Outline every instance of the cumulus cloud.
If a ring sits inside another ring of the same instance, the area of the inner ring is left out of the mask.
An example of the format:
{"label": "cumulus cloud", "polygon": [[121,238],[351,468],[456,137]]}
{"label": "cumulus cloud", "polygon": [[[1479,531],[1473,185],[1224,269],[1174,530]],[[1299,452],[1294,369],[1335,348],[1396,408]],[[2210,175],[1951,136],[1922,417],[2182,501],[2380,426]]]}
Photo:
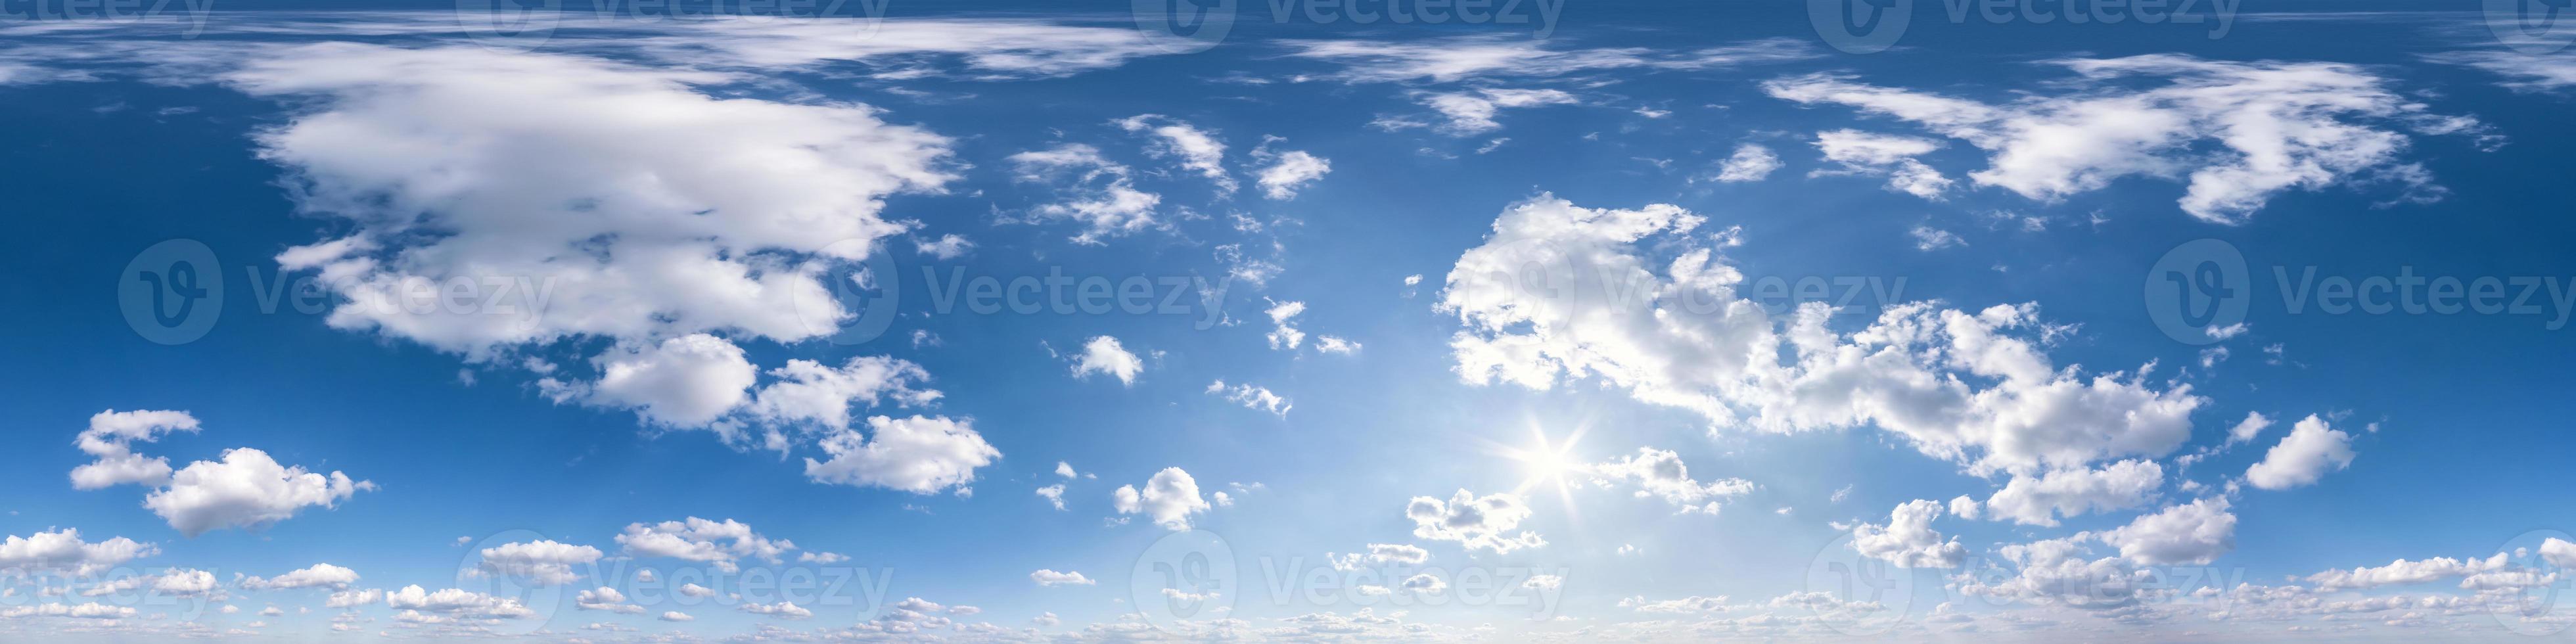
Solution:
{"label": "cumulus cloud", "polygon": [[1486,549],[1500,555],[1519,549],[1545,546],[1547,542],[1537,533],[1525,530],[1508,535],[1532,514],[1526,502],[1514,493],[1497,493],[1481,497],[1461,488],[1445,501],[1436,497],[1416,496],[1408,503],[1404,514],[1416,524],[1413,535],[1422,539],[1457,542],[1466,550]]}
{"label": "cumulus cloud", "polygon": [[87,429],[78,435],[75,444],[81,451],[97,458],[94,462],[76,467],[69,474],[75,489],[89,490],[130,483],[156,487],[168,483],[171,471],[166,458],[156,457],[147,458],[131,452],[130,447],[133,442],[155,442],[161,436],[174,431],[195,432],[200,430],[200,422],[186,411],[142,410],[119,412],[110,410],[98,413],[91,418]]}
{"label": "cumulus cloud", "polygon": [[[2030,93],[2004,105],[1855,82],[1848,76],[1826,73],[1781,78],[1763,84],[1771,96],[1803,104],[1837,104],[1914,123],[1941,135],[1961,140],[1990,153],[1988,168],[1967,175],[1975,184],[2004,188],[2030,199],[2052,202],[2133,176],[2179,179],[2189,184],[2180,209],[2203,220],[2226,223],[2244,220],[2278,193],[2369,181],[2394,181],[2409,193],[2403,200],[2429,200],[2440,195],[2420,166],[2397,161],[2409,141],[2399,128],[2437,135],[2480,130],[2475,120],[2428,114],[2422,104],[2389,90],[2386,81],[2360,66],[2339,63],[2211,61],[2170,53],[2107,59],[2068,59],[2050,62],[2076,74],[2059,94]],[[2202,142],[2224,150],[2209,154]]]}
{"label": "cumulus cloud", "polygon": [[594,589],[580,591],[575,598],[575,606],[581,610],[598,610],[626,614],[641,614],[645,612],[644,608],[638,605],[627,603],[627,599],[621,592],[609,587],[602,586]]}
{"label": "cumulus cloud", "polygon": [[500,597],[453,588],[431,592],[417,585],[411,585],[385,594],[385,603],[392,608],[442,614],[452,617],[475,619],[521,619],[535,617],[536,613],[517,599]]}
{"label": "cumulus cloud", "polygon": [[1427,561],[1429,554],[1426,550],[1407,544],[1373,544],[1367,544],[1367,552],[1343,555],[1327,553],[1327,558],[1337,570],[1352,571],[1390,564],[1418,565]]}
{"label": "cumulus cloud", "polygon": [[[1437,307],[1458,315],[1464,327],[1451,341],[1455,372],[1469,384],[1504,382],[1544,391],[1567,379],[1595,378],[1644,402],[1687,409],[1719,426],[1785,432],[1873,425],[1896,434],[1927,455],[1958,460],[1974,472],[2034,473],[2046,467],[2079,467],[2107,457],[2164,455],[2190,438],[2190,413],[2205,402],[2184,384],[2162,389],[2145,381],[2145,372],[2087,375],[2079,366],[2054,364],[2040,338],[2060,329],[2041,322],[2035,304],[1999,305],[1971,312],[1927,302],[1893,302],[1867,327],[1847,333],[1827,328],[1833,309],[1813,302],[1776,321],[1756,302],[1736,296],[1745,276],[1709,246],[1688,236],[1705,218],[1663,203],[1634,210],[1592,209],[1545,194],[1507,208],[1484,243],[1459,256]],[[1670,246],[1667,262],[1649,263],[1641,246]],[[1546,271],[1550,288],[1528,288],[1525,271]]]}
{"label": "cumulus cloud", "polygon": [[2273,425],[2274,421],[2259,412],[2249,412],[2246,418],[2241,421],[2230,429],[2224,444],[2231,445],[2250,441],[2266,429]]}
{"label": "cumulus cloud", "polygon": [[1144,368],[1142,359],[1125,349],[1119,340],[1110,336],[1103,335],[1094,337],[1087,341],[1082,352],[1075,355],[1071,368],[1073,376],[1077,379],[1082,379],[1094,374],[1106,374],[1119,380],[1122,384],[1131,385]]}
{"label": "cumulus cloud", "polygon": [[1880,559],[1902,568],[1954,568],[1962,565],[1967,550],[1954,538],[1944,541],[1942,535],[1931,527],[1931,522],[1941,516],[1943,511],[1940,503],[1927,500],[1915,500],[1896,506],[1886,526],[1864,523],[1851,528],[1852,548],[1864,556]]}
{"label": "cumulus cloud", "polygon": [[1659,498],[1679,508],[1682,513],[1699,512],[1713,515],[1718,513],[1721,503],[1751,492],[1756,485],[1742,478],[1729,478],[1702,482],[1693,480],[1676,452],[1641,446],[1636,454],[1589,466],[1584,469],[1602,486],[1636,485],[1635,495],[1640,498]]}
{"label": "cumulus cloud", "polygon": [[2110,464],[2098,469],[2055,470],[2039,477],[2014,476],[2003,489],[1991,496],[1984,504],[1994,520],[2010,520],[2023,525],[2057,526],[2057,517],[2125,509],[2144,504],[2153,498],[2163,479],[2163,468],[2151,460],[2133,459]]}
{"label": "cumulus cloud", "polygon": [[477,569],[484,573],[510,576],[526,579],[537,585],[550,586],[567,584],[581,577],[571,568],[575,565],[595,563],[603,554],[592,546],[566,544],[550,540],[540,540],[535,542],[509,543],[481,550]]}
{"label": "cumulus cloud", "polygon": [[253,576],[241,580],[240,584],[244,589],[259,590],[270,590],[304,588],[326,588],[343,591],[360,578],[354,570],[326,563],[320,563],[309,567],[267,578]]}
{"label": "cumulus cloud", "polygon": [[1293,319],[1305,312],[1306,306],[1302,301],[1274,301],[1264,314],[1272,320],[1274,329],[1265,335],[1272,349],[1294,349],[1301,345],[1306,334],[1294,326]]}
{"label": "cumulus cloud", "polygon": [[830,434],[821,440],[821,448],[830,457],[826,460],[805,459],[807,477],[818,482],[859,486],[878,486],[924,495],[973,482],[975,469],[987,465],[1002,455],[972,428],[970,419],[916,416],[901,419],[879,416],[867,418],[868,435],[847,429]]}
{"label": "cumulus cloud", "polygon": [[1375,124],[1384,129],[1397,129],[1428,126],[1451,136],[1468,136],[1499,130],[1502,126],[1495,118],[1501,109],[1580,104],[1580,100],[1572,94],[1557,89],[1529,89],[1483,88],[1469,92],[1439,92],[1422,94],[1418,100],[1442,116],[1446,121],[1436,125],[1398,119],[1382,119]]}
{"label": "cumulus cloud", "polygon": [[1030,573],[1030,578],[1041,586],[1078,585],[1096,585],[1095,581],[1086,577],[1078,572],[1060,572],[1049,569],[1040,569]]}
{"label": "cumulus cloud", "polygon": [[1084,229],[1070,240],[1078,244],[1103,245],[1106,239],[1160,226],[1155,211],[1161,196],[1135,188],[1131,168],[1104,158],[1096,147],[1080,144],[1063,144],[1051,149],[1023,152],[1010,156],[1019,181],[1056,184],[1066,200],[1037,206],[1030,212],[1042,218],[1071,220],[1084,225]]}
{"label": "cumulus cloud", "polygon": [[220,528],[255,529],[290,518],[307,506],[332,508],[361,490],[374,490],[373,482],[353,480],[338,470],[323,474],[280,465],[265,452],[248,447],[225,450],[220,461],[198,461],[174,473],[167,487],[147,494],[144,505],[166,520],[172,528],[192,537]]}
{"label": "cumulus cloud", "polygon": [[2142,565],[2204,565],[2233,549],[2236,518],[2230,511],[2230,504],[2225,498],[2209,498],[2170,507],[2158,513],[2139,517],[2126,526],[2100,534],[2103,543],[2119,548],[2122,557]]}
{"label": "cumulus cloud", "polygon": [[2284,490],[2314,483],[2326,473],[2347,468],[2356,455],[2351,448],[2351,436],[2343,431],[2332,429],[2327,422],[2311,414],[2294,425],[2292,431],[2266,453],[2266,458],[2247,469],[2245,480],[2256,487],[2267,490]]}
{"label": "cumulus cloud", "polygon": [[1123,485],[1113,492],[1114,509],[1121,514],[1143,514],[1149,517],[1158,525],[1176,531],[1190,529],[1190,515],[1209,511],[1212,507],[1201,495],[1199,487],[1189,473],[1177,467],[1167,467],[1153,475],[1141,491],[1132,485]]}
{"label": "cumulus cloud", "polygon": [[589,401],[606,406],[633,409],[647,420],[671,427],[706,426],[745,402],[758,374],[741,349],[732,343],[705,333],[669,338],[655,345],[623,346],[598,356],[594,361],[602,375],[589,390]]}
{"label": "cumulus cloud", "polygon": [[615,539],[628,555],[640,557],[667,557],[713,564],[721,571],[730,573],[738,570],[737,560],[746,557],[761,558],[773,564],[782,562],[781,554],[797,549],[791,541],[770,539],[757,533],[748,525],[729,519],[720,522],[687,516],[683,521],[666,521],[655,524],[631,523]]}

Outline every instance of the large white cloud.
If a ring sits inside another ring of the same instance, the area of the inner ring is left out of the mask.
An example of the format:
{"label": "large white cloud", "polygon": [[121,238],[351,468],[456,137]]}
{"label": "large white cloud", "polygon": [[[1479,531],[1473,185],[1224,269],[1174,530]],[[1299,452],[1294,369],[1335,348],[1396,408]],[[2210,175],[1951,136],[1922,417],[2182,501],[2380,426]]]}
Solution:
{"label": "large white cloud", "polygon": [[111,569],[138,558],[156,555],[161,551],[155,544],[137,542],[126,537],[115,537],[96,542],[84,542],[77,529],[63,528],[55,530],[35,532],[25,537],[10,534],[0,541],[0,569],[34,572],[57,571],[86,577]]}
{"label": "large white cloud", "polygon": [[[1448,276],[1438,308],[1458,314],[1466,327],[1451,339],[1456,372],[1468,383],[1508,382],[1545,390],[1565,379],[1593,378],[1648,403],[1678,407],[1704,415],[1717,428],[1738,427],[1777,432],[1873,425],[1897,433],[1928,455],[1959,460],[1975,472],[2034,473],[2046,467],[2078,467],[2107,457],[2166,455],[2190,437],[2190,413],[2205,402],[2185,385],[2160,390],[2140,373],[2087,375],[2079,366],[2053,364],[2038,338],[2060,330],[2038,320],[2036,305],[1995,306],[1971,313],[1926,302],[1893,303],[1867,328],[1847,333],[1827,328],[1833,310],[1812,302],[1780,322],[1735,292],[1745,277],[1708,243],[1688,236],[1705,218],[1663,203],[1634,210],[1584,208],[1546,194],[1506,208],[1483,244],[1462,254]],[[1647,245],[1672,253],[1668,263],[1649,263]]]}
{"label": "large white cloud", "polygon": [[2140,176],[2181,179],[2189,184],[2180,208],[2198,218],[2218,222],[2241,222],[2279,192],[2369,181],[2402,183],[2408,200],[2437,199],[2440,189],[2427,183],[2422,167],[2397,161],[2409,141],[2399,128],[2438,135],[2480,130],[2474,119],[2430,115],[2421,104],[2389,90],[2384,79],[2359,66],[2335,63],[2213,61],[2173,53],[2111,58],[2050,61],[2077,74],[2056,94],[2031,93],[2004,105],[1859,83],[1844,75],[1814,74],[1782,78],[1763,84],[1772,96],[1804,104],[1839,104],[1907,121],[1991,152],[1988,168],[1967,175],[1976,184],[2005,188],[2032,200],[2050,201],[2102,188],[2121,177]]}
{"label": "large white cloud", "polygon": [[1002,456],[973,429],[970,419],[916,416],[899,419],[883,416],[867,418],[868,433],[864,436],[854,429],[845,429],[823,437],[820,448],[830,457],[826,460],[805,459],[805,475],[818,482],[891,488],[923,495],[972,482],[975,470]]}
{"label": "large white cloud", "polygon": [[1190,515],[1208,511],[1212,507],[1202,496],[1194,478],[1180,467],[1167,467],[1153,475],[1141,490],[1131,485],[1123,485],[1113,492],[1114,509],[1121,514],[1144,514],[1160,526],[1177,531],[1190,529]]}
{"label": "large white cloud", "polygon": [[1415,496],[1407,505],[1404,514],[1415,523],[1414,536],[1424,539],[1457,542],[1467,550],[1487,549],[1499,554],[1519,549],[1545,546],[1547,542],[1537,533],[1525,530],[1511,533],[1533,513],[1523,498],[1513,493],[1497,493],[1480,497],[1465,489],[1459,489],[1447,500],[1426,496]]}
{"label": "large white cloud", "polygon": [[324,474],[279,464],[264,451],[246,447],[225,450],[220,461],[198,461],[174,473],[167,487],[147,494],[144,504],[181,533],[192,537],[217,528],[257,528],[290,518],[306,507],[333,508],[359,491],[376,489],[372,482],[356,480],[337,470]]}
{"label": "large white cloud", "polygon": [[2311,414],[2294,425],[2292,431],[2266,453],[2266,458],[2247,469],[2245,480],[2256,487],[2268,490],[2282,490],[2314,483],[2326,473],[2348,467],[2355,455],[2350,445],[2352,436],[2342,431],[2333,429],[2320,417]]}

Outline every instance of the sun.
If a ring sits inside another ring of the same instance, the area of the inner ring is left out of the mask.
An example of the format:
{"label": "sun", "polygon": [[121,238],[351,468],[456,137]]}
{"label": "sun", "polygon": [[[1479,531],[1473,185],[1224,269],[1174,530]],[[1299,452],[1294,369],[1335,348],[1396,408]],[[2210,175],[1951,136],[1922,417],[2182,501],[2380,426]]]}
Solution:
{"label": "sun", "polygon": [[1584,469],[1584,463],[1574,450],[1585,430],[1580,426],[1562,442],[1552,444],[1542,428],[1533,422],[1531,426],[1531,443],[1520,447],[1502,449],[1502,455],[1519,463],[1524,477],[1514,493],[1522,493],[1543,483],[1554,483],[1561,493],[1566,491],[1568,479]]}

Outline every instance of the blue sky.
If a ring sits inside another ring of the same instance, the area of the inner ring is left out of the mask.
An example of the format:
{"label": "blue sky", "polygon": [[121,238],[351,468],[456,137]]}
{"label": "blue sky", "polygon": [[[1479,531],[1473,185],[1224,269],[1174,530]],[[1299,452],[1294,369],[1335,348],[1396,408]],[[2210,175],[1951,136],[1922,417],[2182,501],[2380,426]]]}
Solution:
{"label": "blue sky", "polygon": [[1861,35],[1831,22],[1844,3],[1527,4],[1434,24],[1360,20],[1388,6],[1226,4],[1210,26],[1177,37],[1151,5],[852,5],[719,11],[576,3],[499,32],[479,5],[166,5],[150,10],[0,4],[0,176],[9,177],[7,404],[0,404],[0,639],[45,641],[506,639],[532,641],[1732,640],[2566,639],[2572,543],[2559,427],[2576,285],[2560,183],[2576,28],[2523,30],[2475,5],[2197,3],[2177,20],[2066,23],[2063,4],[2009,4],[1992,16],[1933,1]]}

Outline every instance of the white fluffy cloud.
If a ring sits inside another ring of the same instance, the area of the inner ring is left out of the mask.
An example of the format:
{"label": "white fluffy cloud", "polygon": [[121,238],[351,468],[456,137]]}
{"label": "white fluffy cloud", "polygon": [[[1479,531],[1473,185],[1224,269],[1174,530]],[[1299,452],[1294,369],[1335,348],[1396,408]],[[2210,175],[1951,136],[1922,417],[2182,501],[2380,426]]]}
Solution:
{"label": "white fluffy cloud", "polygon": [[[2185,385],[2160,390],[2141,373],[2088,375],[2078,367],[2053,364],[2038,337],[2058,330],[2038,320],[2036,305],[1999,305],[1970,313],[1923,302],[1892,304],[1868,327],[1847,333],[1827,328],[1833,311],[1823,304],[1804,305],[1783,321],[1774,321],[1760,304],[1735,295],[1745,276],[1704,242],[1688,237],[1705,219],[1675,206],[1659,204],[1635,210],[1582,208],[1548,194],[1508,207],[1483,244],[1462,254],[1449,274],[1438,308],[1458,314],[1465,327],[1451,341],[1456,373],[1469,383],[1509,382],[1536,389],[1551,389],[1562,379],[1596,378],[1645,402],[1687,409],[1707,417],[1713,426],[1780,432],[1872,425],[1896,433],[1927,455],[1958,460],[1976,472],[2034,473],[2046,467],[2079,467],[2107,457],[2164,455],[2190,438],[2190,413],[2205,402]],[[1649,264],[1641,245],[1668,248],[1669,262]]]}
{"label": "white fluffy cloud", "polygon": [[154,544],[137,542],[124,537],[114,537],[96,543],[82,541],[77,529],[63,528],[58,530],[37,532],[25,537],[10,535],[0,541],[0,569],[13,569],[34,572],[66,572],[79,576],[90,576],[111,569],[138,558],[156,555],[161,551]]}
{"label": "white fluffy cloud", "polygon": [[1818,132],[1815,144],[1826,160],[1838,163],[1840,170],[1816,170],[1811,176],[1846,174],[1887,177],[1887,189],[1931,200],[1939,200],[1954,182],[1915,158],[1941,148],[1940,142],[1917,137],[1879,134],[1847,129]]}
{"label": "white fluffy cloud", "polygon": [[1049,569],[1040,569],[1030,573],[1030,578],[1041,586],[1078,585],[1096,585],[1095,581],[1086,577],[1078,572],[1060,572]]}
{"label": "white fluffy cloud", "polygon": [[69,473],[75,489],[88,490],[130,483],[156,487],[168,483],[171,470],[166,458],[156,457],[147,458],[131,452],[130,445],[135,442],[154,442],[161,436],[174,431],[197,432],[200,428],[199,421],[186,411],[142,410],[119,412],[108,410],[92,416],[87,429],[78,436],[75,444],[82,451],[97,458],[94,462],[76,467]]}
{"label": "white fluffy cloud", "polygon": [[1962,565],[1967,550],[1954,538],[1944,541],[1942,535],[1931,527],[1931,522],[1941,516],[1943,511],[1940,503],[1927,500],[1915,500],[1899,505],[1893,510],[1887,526],[1864,523],[1851,528],[1852,548],[1864,556],[1883,560],[1902,568],[1954,568]]}
{"label": "white fluffy cloud", "polygon": [[592,546],[566,544],[550,540],[540,540],[535,542],[509,543],[481,550],[478,570],[486,573],[524,578],[536,584],[549,586],[567,584],[582,577],[572,569],[574,565],[595,563],[603,553]]}
{"label": "white fluffy cloud", "polygon": [[1114,509],[1121,514],[1144,514],[1160,526],[1177,531],[1190,529],[1189,515],[1208,511],[1212,507],[1201,495],[1199,487],[1189,473],[1177,467],[1167,467],[1153,475],[1141,491],[1132,485],[1123,485],[1113,492]]}
{"label": "white fluffy cloud", "polygon": [[847,428],[822,438],[821,445],[829,460],[805,459],[807,477],[819,482],[860,486],[879,486],[923,495],[973,482],[975,469],[989,464],[1002,455],[972,428],[971,419],[916,416],[901,419],[879,416],[867,418],[868,435]]}
{"label": "white fluffy cloud", "polygon": [[1435,497],[1417,496],[1408,503],[1404,514],[1416,524],[1413,534],[1419,538],[1440,541],[1453,541],[1470,551],[1484,549],[1500,554],[1519,549],[1545,546],[1546,542],[1539,534],[1525,530],[1509,534],[1533,513],[1521,496],[1510,493],[1497,493],[1481,497],[1461,488],[1445,501]]}
{"label": "white fluffy cloud", "polygon": [[1250,409],[1264,411],[1283,418],[1294,407],[1293,402],[1267,388],[1246,383],[1229,385],[1222,380],[1215,380],[1204,391],[1209,394],[1220,396],[1227,400]]}
{"label": "white fluffy cloud", "polygon": [[[2002,105],[1929,93],[1868,85],[1831,73],[1778,78],[1763,85],[1772,96],[1804,104],[1839,104],[1917,124],[1936,133],[1961,140],[1991,153],[1988,168],[1967,175],[1975,184],[2005,188],[2030,199],[2049,202],[2101,188],[2124,176],[2180,178],[2189,184],[2180,209],[2214,223],[2242,221],[2279,192],[2367,181],[2395,181],[2409,193],[2399,199],[2422,200],[2439,197],[2420,166],[2396,161],[2409,140],[2392,126],[2435,135],[2479,130],[2474,120],[2427,114],[2423,105],[2387,89],[2385,80],[2358,66],[2336,63],[2211,61],[2171,53],[2108,59],[2074,59],[2051,61],[2077,74],[2058,95],[2030,94]],[[2205,141],[2225,150],[2211,155],[2195,144]]]}
{"label": "white fluffy cloud", "polygon": [[1742,478],[1728,478],[1702,482],[1691,479],[1687,468],[1676,452],[1641,446],[1636,454],[1585,467],[1597,484],[1608,487],[1624,484],[1637,485],[1636,496],[1658,498],[1678,507],[1682,513],[1697,512],[1717,515],[1722,502],[1752,492],[1756,485]]}
{"label": "white fluffy cloud", "polygon": [[1082,352],[1075,354],[1071,368],[1073,376],[1078,380],[1094,374],[1105,374],[1118,379],[1122,384],[1131,385],[1144,368],[1143,359],[1125,349],[1119,340],[1110,336],[1103,335],[1092,338],[1085,343]]}
{"label": "white fluffy cloud", "polygon": [[1419,565],[1428,560],[1429,554],[1427,550],[1407,544],[1373,544],[1367,544],[1367,552],[1342,555],[1327,553],[1327,558],[1336,570],[1352,571],[1390,564]]}
{"label": "white fluffy cloud", "polygon": [[1066,197],[1064,201],[1039,205],[1030,212],[1044,218],[1073,220],[1084,225],[1084,230],[1070,239],[1077,244],[1096,245],[1105,243],[1105,238],[1121,236],[1161,225],[1154,212],[1161,200],[1160,195],[1135,188],[1129,167],[1106,159],[1095,147],[1081,144],[1064,144],[1051,149],[1016,153],[1007,159],[1013,163],[1019,181],[1057,184]]}
{"label": "white fluffy cloud", "polygon": [[655,524],[631,523],[615,539],[629,555],[641,557],[666,557],[714,564],[720,571],[730,573],[738,570],[737,560],[744,557],[756,557],[776,564],[782,561],[781,555],[797,548],[791,541],[770,539],[753,531],[749,525],[729,519],[720,522],[687,516],[684,521],[667,521]]}
{"label": "white fluffy cloud", "polygon": [[627,599],[621,592],[609,587],[602,586],[594,589],[580,591],[575,598],[576,608],[583,610],[598,610],[626,614],[641,614],[645,612],[644,608],[638,605],[627,603]]}
{"label": "white fluffy cloud", "polygon": [[1255,159],[1269,164],[1254,171],[1257,182],[1267,199],[1286,200],[1294,198],[1299,190],[1318,181],[1331,171],[1330,160],[1300,150],[1272,153],[1265,146],[1254,152]]}
{"label": "white fluffy cloud", "polygon": [[2294,425],[2292,431],[2266,453],[2266,458],[2247,469],[2245,480],[2259,489],[2283,490],[2314,483],[2326,473],[2348,467],[2355,456],[2349,434],[2331,428],[2325,420],[2311,414]]}
{"label": "white fluffy cloud", "polygon": [[[1421,103],[1442,115],[1446,121],[1431,127],[1450,136],[1469,136],[1501,129],[1502,125],[1494,119],[1501,109],[1580,104],[1580,100],[1570,93],[1554,89],[1483,88],[1469,92],[1440,92],[1423,94],[1419,98]],[[1413,121],[1398,119],[1382,119],[1375,124],[1389,130],[1429,125]]]}
{"label": "white fluffy cloud", "polygon": [[1991,496],[1984,504],[1994,520],[2010,520],[2023,525],[2056,526],[2058,516],[2070,517],[2090,512],[2104,512],[2135,507],[2151,500],[2162,483],[2163,468],[2151,460],[2133,459],[2109,464],[2097,470],[2080,469],[2051,471],[2040,477],[2014,476],[2003,489]]}
{"label": "white fluffy cloud", "polygon": [[385,602],[391,608],[444,614],[453,617],[475,619],[521,619],[535,617],[536,613],[517,599],[500,597],[453,588],[431,592],[417,585],[411,585],[385,594]]}
{"label": "white fluffy cloud", "polygon": [[265,452],[248,447],[225,450],[220,461],[198,461],[174,473],[167,487],[147,494],[144,505],[165,519],[175,530],[192,537],[217,528],[257,528],[290,518],[307,506],[331,508],[359,491],[376,489],[372,482],[354,480],[338,470],[323,474],[280,465]]}
{"label": "white fluffy cloud", "polygon": [[326,563],[321,563],[268,578],[249,577],[239,582],[244,589],[267,590],[305,588],[328,588],[336,590],[344,590],[359,579],[358,573],[351,569]]}
{"label": "white fluffy cloud", "polygon": [[2140,516],[2127,525],[2100,534],[2102,541],[2119,549],[2122,556],[2135,563],[2143,565],[2204,565],[2233,549],[2236,518],[2230,511],[2230,504],[2225,498],[2209,498],[2170,507],[2155,514]]}
{"label": "white fluffy cloud", "polygon": [[1114,121],[1127,132],[1149,133],[1156,137],[1156,144],[1148,148],[1148,153],[1157,158],[1174,157],[1183,169],[1196,172],[1209,179],[1220,194],[1231,194],[1240,184],[1222,167],[1226,145],[1213,134],[1182,120],[1155,114],[1144,114]]}
{"label": "white fluffy cloud", "polygon": [[1714,180],[1722,182],[1750,182],[1763,180],[1782,166],[1780,159],[1772,150],[1765,146],[1753,143],[1739,144],[1728,158],[1722,161]]}
{"label": "white fluffy cloud", "polygon": [[602,376],[590,390],[590,400],[608,406],[634,409],[644,418],[667,426],[691,427],[708,425],[745,402],[758,373],[737,345],[709,334],[692,334],[664,340],[655,346],[622,346],[594,359]]}
{"label": "white fluffy cloud", "polygon": [[2437,557],[2419,560],[2395,560],[2385,566],[2330,570],[2306,576],[2305,580],[2321,591],[2368,589],[2381,586],[2415,584],[2504,570],[2511,564],[2508,553],[2498,553],[2488,558],[2457,559],[2446,557]]}
{"label": "white fluffy cloud", "polygon": [[2224,444],[2231,445],[2238,443],[2248,442],[2257,437],[2260,433],[2274,424],[2273,420],[2258,412],[2249,412],[2246,418],[2230,429]]}

